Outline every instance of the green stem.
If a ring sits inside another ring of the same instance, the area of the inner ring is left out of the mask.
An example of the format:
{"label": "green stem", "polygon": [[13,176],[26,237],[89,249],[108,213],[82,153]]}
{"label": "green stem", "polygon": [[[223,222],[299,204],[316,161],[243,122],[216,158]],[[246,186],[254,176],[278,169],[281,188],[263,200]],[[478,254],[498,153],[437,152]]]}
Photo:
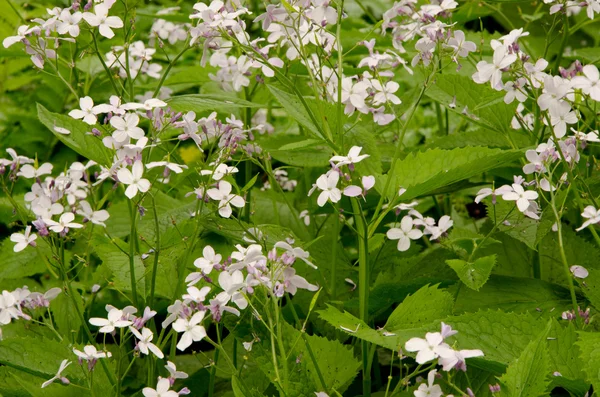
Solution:
{"label": "green stem", "polygon": [[[359,287],[360,319],[367,324],[369,323],[369,314],[368,310],[369,298],[369,289],[370,285],[369,278],[368,245],[368,227],[365,221],[361,206],[358,200],[353,198],[351,200],[357,232],[359,232],[358,240],[359,256]],[[369,397],[371,392],[371,386],[369,342],[362,340],[362,347],[363,375],[363,396]]]}
{"label": "green stem", "polygon": [[130,277],[131,287],[134,305],[139,309],[139,301],[138,301],[135,271],[135,243],[137,238],[136,231],[136,213],[131,200],[128,200],[128,205],[129,209],[131,226],[129,240],[129,261]]}
{"label": "green stem", "polygon": [[152,274],[150,295],[148,304],[151,308],[153,305],[155,292],[156,278],[160,249],[160,231],[157,211],[156,210],[156,203],[153,196],[152,198],[153,202],[153,211],[155,226],[156,240],[154,250],[154,258]]}

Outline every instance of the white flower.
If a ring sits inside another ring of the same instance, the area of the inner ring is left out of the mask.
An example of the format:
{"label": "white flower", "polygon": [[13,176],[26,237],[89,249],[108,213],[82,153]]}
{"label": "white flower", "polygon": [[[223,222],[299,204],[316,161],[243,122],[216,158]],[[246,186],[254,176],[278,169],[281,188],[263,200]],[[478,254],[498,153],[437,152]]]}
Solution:
{"label": "white flower", "polygon": [[142,328],[141,333],[133,327],[129,327],[129,329],[139,340],[137,344],[139,351],[143,354],[148,355],[150,351],[159,358],[164,358],[164,354],[156,345],[151,342],[153,338],[153,334],[151,330],[147,328]]}
{"label": "white flower", "polygon": [[501,195],[508,192],[512,192],[512,188],[508,185],[504,185],[494,190],[490,188],[483,188],[478,192],[476,197],[474,201],[475,203],[479,203],[486,197],[492,195],[492,203],[495,204],[496,202],[496,196]]}
{"label": "white flower", "polygon": [[464,350],[456,351],[450,347],[442,346],[437,350],[439,354],[438,364],[442,366],[444,371],[449,371],[453,369],[461,370],[466,372],[466,363],[465,361],[467,358],[478,357],[485,355],[482,351],[477,349],[473,350]]}
{"label": "white flower", "polygon": [[163,366],[168,370],[171,379],[184,379],[188,378],[188,374],[182,371],[177,371],[176,365],[172,362],[171,361],[167,361],[167,365]]}
{"label": "white flower", "polygon": [[427,384],[423,383],[420,384],[418,389],[414,391],[415,397],[442,397],[444,394],[440,385],[434,384],[437,372],[435,369],[430,371],[427,375]]}
{"label": "white flower", "polygon": [[[327,173],[328,174],[324,174],[319,177],[316,182],[316,187],[322,191],[319,195],[317,202],[320,207],[324,206],[328,200],[334,203],[338,202],[341,198],[341,192],[339,188],[337,188],[337,184],[339,180],[339,173],[334,170]],[[312,193],[313,189],[310,190],[309,195]]]}
{"label": "white flower", "polygon": [[434,384],[437,371],[434,369],[429,372],[427,377],[428,381],[428,384],[422,383],[414,393],[414,397],[442,397],[443,393],[441,387],[438,385]]}
{"label": "white flower", "polygon": [[521,185],[517,184],[512,184],[512,191],[503,194],[502,198],[507,201],[516,201],[517,207],[519,211],[523,212],[527,210],[530,205],[530,201],[536,200],[538,197],[538,193],[535,191],[525,191]]}
{"label": "white flower", "polygon": [[40,178],[40,176],[47,175],[51,174],[53,167],[52,163],[45,163],[37,168],[29,164],[26,164],[22,166],[17,174],[18,176],[22,176],[28,179]]}
{"label": "white flower", "polygon": [[0,159],[0,165],[6,166],[6,167],[15,165],[16,166],[20,165],[21,164],[29,164],[34,163],[34,160],[24,156],[17,155],[16,151],[11,148],[9,148],[5,151],[11,156],[11,160],[5,159]]}
{"label": "white flower", "polygon": [[110,124],[116,129],[111,136],[118,142],[125,142],[128,138],[139,139],[143,138],[145,134],[142,128],[138,127],[139,121],[139,117],[136,113],[125,114],[124,117],[114,116],[110,119]]}
{"label": "white flower", "polygon": [[337,162],[336,167],[341,167],[339,166],[350,164],[355,164],[370,156],[368,155],[360,155],[362,147],[357,146],[353,146],[349,151],[348,156],[333,156],[330,160],[330,162]]}
{"label": "white flower", "polygon": [[133,102],[131,103],[127,103],[121,106],[122,109],[129,110],[151,110],[157,107],[163,107],[167,106],[167,103],[159,99],[155,98],[151,98],[144,101],[144,103],[137,103]]}
{"label": "white flower", "polygon": [[524,63],[524,67],[528,74],[531,80],[531,84],[536,88],[539,88],[544,81],[546,74],[542,71],[548,66],[548,62],[545,59],[541,58],[534,65],[528,62]]}
{"label": "white flower", "polygon": [[545,156],[541,156],[536,150],[526,150],[526,158],[530,162],[523,167],[523,172],[527,175],[531,174],[535,172],[545,172],[546,170],[544,163],[545,159]]}
{"label": "white flower", "polygon": [[232,300],[240,309],[244,309],[249,305],[244,295],[239,290],[245,286],[243,273],[239,270],[236,270],[231,273],[226,271],[219,274],[218,282],[226,295],[226,297],[222,296],[218,299],[224,304]]}
{"label": "white flower", "polygon": [[4,48],[8,48],[13,45],[26,39],[27,35],[31,33],[38,28],[35,27],[30,29],[28,25],[22,25],[18,28],[16,36],[11,36],[7,37],[3,40],[3,44]]}
{"label": "white flower", "polygon": [[231,194],[232,186],[229,182],[225,181],[219,181],[217,188],[212,188],[207,191],[207,195],[214,200],[219,201],[218,207],[218,211],[221,216],[225,218],[229,218],[232,214],[232,210],[231,205],[240,208],[244,207],[245,201],[243,197],[233,194]]}
{"label": "white flower", "polygon": [[123,21],[118,16],[108,16],[110,6],[105,3],[101,3],[94,6],[94,13],[86,12],[83,14],[83,18],[91,27],[99,27],[99,31],[101,35],[109,39],[115,36],[112,28],[123,28]]}
{"label": "white flower", "polygon": [[115,330],[115,328],[121,328],[126,327],[132,324],[132,322],[127,320],[123,320],[124,315],[122,310],[117,309],[113,308],[108,313],[107,319],[101,318],[90,318],[89,320],[90,324],[100,327],[99,332],[104,333],[109,333]]}
{"label": "white flower", "polygon": [[151,169],[157,167],[164,167],[168,169],[170,171],[174,172],[178,174],[183,172],[183,169],[187,169],[189,167],[186,165],[180,165],[175,163],[171,163],[166,161],[157,161],[155,162],[151,162],[145,165],[147,169]]}
{"label": "white flower", "polygon": [[18,252],[22,251],[29,245],[34,246],[36,245],[35,241],[37,238],[37,234],[31,234],[31,226],[27,226],[23,234],[19,233],[12,233],[9,240],[17,244],[13,248],[13,252]]}
{"label": "white flower", "polygon": [[150,182],[146,179],[142,178],[143,174],[143,165],[141,161],[137,161],[133,164],[131,172],[128,168],[122,168],[117,172],[117,176],[120,182],[128,186],[125,192],[126,196],[131,199],[137,195],[139,189],[143,193],[148,191],[150,187]]}
{"label": "white flower", "polygon": [[54,377],[44,382],[41,386],[41,388],[45,388],[51,384],[56,380],[61,380],[64,384],[68,384],[70,383],[68,379],[67,378],[62,376],[62,372],[71,364],[71,361],[65,359],[64,361],[63,359],[56,374]]}
{"label": "white flower", "polygon": [[455,56],[467,57],[470,52],[474,52],[477,48],[474,42],[469,41],[465,41],[465,35],[463,31],[457,30],[453,33],[453,37],[448,40],[447,46],[453,48]]}
{"label": "white flower", "polygon": [[90,204],[86,201],[79,201],[80,208],[76,213],[84,217],[84,221],[86,219],[94,224],[100,225],[105,227],[106,226],[104,222],[110,217],[108,211],[104,210],[93,211]]}
{"label": "white flower", "polygon": [[583,279],[587,278],[589,274],[588,270],[585,267],[577,265],[570,266],[570,270],[574,277],[578,278]]}
{"label": "white flower", "polygon": [[170,390],[171,384],[168,378],[159,378],[157,385],[155,390],[149,387],[143,388],[142,392],[145,397],[179,397],[179,395],[176,391]]}
{"label": "white flower", "polygon": [[214,267],[215,266],[220,264],[222,259],[221,255],[216,253],[210,245],[206,245],[203,250],[203,256],[198,258],[194,261],[194,265],[198,268],[205,274],[210,274]]}
{"label": "white flower", "polygon": [[443,234],[453,226],[453,220],[447,215],[443,215],[438,221],[438,225],[426,228],[425,234],[431,234],[430,240],[437,240]]}
{"label": "white flower", "polygon": [[592,206],[586,206],[582,215],[581,213],[582,217],[588,219],[588,220],[583,223],[581,227],[580,227],[575,230],[579,231],[587,227],[592,224],[596,224],[600,222],[600,210],[596,210],[596,208]]}
{"label": "white flower", "polygon": [[184,332],[177,346],[179,350],[183,351],[190,346],[193,342],[197,342],[203,339],[207,335],[204,327],[200,324],[204,318],[205,312],[203,311],[199,311],[190,318],[192,319],[178,318],[172,326],[175,331],[179,333]]}
{"label": "white flower", "polygon": [[417,363],[423,364],[433,360],[439,357],[439,351],[444,348],[449,346],[443,342],[444,338],[440,332],[431,333],[427,332],[424,339],[420,338],[412,338],[406,342],[405,347],[406,351],[411,352],[417,352],[416,359]]}
{"label": "white flower", "polygon": [[82,228],[83,225],[73,222],[75,215],[71,212],[66,212],[61,215],[58,222],[48,218],[44,219],[44,223],[48,226],[50,230],[55,232],[60,233],[64,231],[66,232],[72,228]]}
{"label": "white flower", "polygon": [[111,357],[113,355],[109,352],[98,351],[94,345],[87,345],[83,348],[83,352],[73,348],[73,352],[79,357],[83,360],[88,361],[94,361],[98,359],[103,358]]}
{"label": "white flower", "polygon": [[101,113],[102,108],[100,107],[103,105],[95,106],[91,97],[87,96],[79,99],[80,109],[74,109],[69,112],[69,116],[75,119],[81,119],[85,122],[90,125],[95,125],[97,121],[97,115]]}
{"label": "white flower", "polygon": [[19,309],[16,308],[17,300],[14,294],[8,291],[4,290],[0,295],[0,325],[6,325],[10,323],[13,318],[18,318],[19,314]]}
{"label": "white flower", "polygon": [[541,110],[546,110],[553,106],[557,105],[562,102],[562,99],[570,92],[570,83],[559,76],[550,76],[546,75],[544,79],[543,93],[539,96],[537,102]]}
{"label": "white flower", "polygon": [[182,297],[184,300],[184,304],[187,304],[191,302],[199,303],[203,303],[206,299],[207,296],[211,289],[209,286],[205,286],[200,289],[193,286],[187,288],[188,294],[183,295]]}
{"label": "white flower", "polygon": [[218,181],[225,177],[225,176],[230,175],[239,171],[236,167],[232,166],[228,166],[223,163],[217,166],[214,171],[212,170],[200,170],[201,175],[211,175],[213,179]]}
{"label": "white flower", "polygon": [[582,68],[583,76],[577,76],[572,79],[572,83],[574,88],[580,88],[586,94],[590,95],[591,98],[596,101],[600,101],[600,74],[596,66],[592,65],[587,65]]}
{"label": "white flower", "polygon": [[399,228],[395,227],[388,230],[386,234],[390,240],[399,240],[398,242],[397,249],[400,251],[405,251],[409,249],[410,245],[410,240],[416,240],[422,237],[423,233],[421,230],[413,228],[413,218],[407,215],[402,218]]}
{"label": "white flower", "polygon": [[286,251],[286,254],[292,257],[301,259],[303,261],[308,265],[317,270],[317,266],[316,266],[308,260],[309,256],[309,252],[306,251],[299,247],[293,247],[285,241],[280,241],[275,243],[274,247],[282,249]]}
{"label": "white flower", "polygon": [[62,35],[68,33],[72,37],[78,37],[80,31],[79,24],[82,18],[82,12],[74,12],[72,15],[68,9],[63,9],[58,19],[59,21],[57,25],[57,32]]}
{"label": "white flower", "polygon": [[501,45],[495,49],[493,57],[493,62],[489,63],[485,61],[480,61],[477,65],[477,72],[472,77],[475,82],[479,84],[482,84],[490,81],[491,87],[497,90],[502,89],[502,69],[505,69],[517,60],[517,54],[507,54],[507,51],[505,47]]}
{"label": "white flower", "polygon": [[[555,134],[557,138],[562,138],[566,133],[567,128],[567,124],[576,124],[578,121],[577,115],[573,110],[572,112],[570,105],[566,102],[562,101],[558,103],[553,105],[549,107],[550,118],[550,122],[554,130]],[[544,121],[547,124],[546,118]]]}

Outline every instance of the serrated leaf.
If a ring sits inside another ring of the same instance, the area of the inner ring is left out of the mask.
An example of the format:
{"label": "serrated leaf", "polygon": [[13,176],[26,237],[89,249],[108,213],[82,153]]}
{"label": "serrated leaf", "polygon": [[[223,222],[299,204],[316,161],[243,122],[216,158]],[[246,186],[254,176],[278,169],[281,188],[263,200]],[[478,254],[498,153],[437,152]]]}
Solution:
{"label": "serrated leaf", "polygon": [[537,397],[547,395],[547,388],[550,382],[548,378],[550,374],[550,364],[546,338],[550,327],[550,322],[544,330],[535,339],[531,341],[515,361],[510,364],[506,372],[500,379],[502,385],[501,396],[512,397]]}
{"label": "serrated leaf", "polygon": [[551,372],[560,372],[562,378],[567,378],[573,380],[579,380],[585,378],[582,368],[582,363],[579,357],[580,353],[580,349],[576,343],[578,339],[577,332],[573,322],[559,322],[553,317],[551,327],[548,333],[548,348],[551,368]]}
{"label": "serrated leaf", "polygon": [[399,329],[403,329],[412,328],[429,324],[434,321],[446,317],[452,313],[453,301],[452,295],[444,290],[438,289],[438,286],[433,286],[425,285],[412,295],[407,296],[404,300],[392,313],[386,322],[385,329],[392,332]]}
{"label": "serrated leaf", "polygon": [[587,269],[589,274],[585,279],[581,280],[577,279],[585,296],[589,301],[596,309],[600,309],[600,269],[593,269],[589,268],[591,269]]}
{"label": "serrated leaf", "polygon": [[600,390],[600,333],[586,332],[579,331],[578,336],[579,340],[575,344],[579,347],[580,352],[579,357],[582,362],[582,368],[586,376],[586,380],[592,383],[595,390]]}
{"label": "serrated leaf", "polygon": [[[443,105],[447,106],[455,100],[456,107],[448,109],[451,111],[459,114],[475,124],[500,133],[508,133],[510,129],[510,124],[516,107],[515,103],[507,105],[502,102],[496,103],[497,99],[502,97],[504,94],[490,88],[488,84],[476,84],[470,77],[453,74],[444,74],[436,77],[435,83],[426,91],[426,95]],[[491,104],[478,110],[476,108],[482,104]]]}
{"label": "serrated leaf", "polygon": [[15,279],[30,276],[44,272],[46,268],[40,254],[50,256],[51,252],[41,245],[37,248],[32,247],[28,247],[24,250],[20,252],[14,252],[13,248],[15,243],[11,242],[9,238],[5,238],[0,245],[0,279]]}
{"label": "serrated leaf", "polygon": [[[92,135],[88,134],[93,127],[79,120],[75,120],[69,116],[50,112],[42,104],[37,104],[37,111],[39,120],[62,142],[81,156],[107,166],[112,164],[110,151],[105,147],[100,139]],[[66,135],[60,133],[55,130],[55,127],[60,127],[70,131],[70,134]]]}
{"label": "serrated leaf", "polygon": [[[582,266],[589,270],[594,269],[600,270],[600,252],[596,246],[576,234],[574,231],[567,227],[562,227],[563,239],[563,246],[567,260],[569,266],[577,265]],[[544,238],[540,244],[540,266],[541,278],[547,281],[563,285],[568,285],[568,281],[566,277],[564,265],[561,260],[561,257],[557,233],[550,233]],[[587,291],[591,294],[595,293],[591,290]],[[597,300],[595,304],[600,304]]]}
{"label": "serrated leaf", "polygon": [[[418,196],[426,195],[438,189],[453,183],[479,175],[483,172],[506,165],[522,157],[522,152],[517,150],[508,151],[481,147],[468,147],[449,150],[433,149],[417,153],[411,153],[402,160],[397,162],[393,174],[394,179],[390,185],[391,187],[387,193],[391,199],[399,186],[408,189],[402,196],[402,200],[409,200]],[[380,181],[376,186],[380,192],[385,185],[385,181]]]}
{"label": "serrated leaf", "polygon": [[409,336],[405,332],[400,335],[383,336],[383,331],[375,330],[371,328],[361,320],[347,312],[342,312],[332,306],[328,305],[326,309],[317,311],[320,317],[339,331],[343,332],[350,336],[367,341],[394,351],[398,350],[404,342],[412,336],[416,336],[421,335],[420,329]]}
{"label": "serrated leaf", "polygon": [[488,279],[492,269],[496,262],[496,255],[489,255],[491,256],[482,257],[470,262],[460,259],[452,259],[445,261],[457,274],[463,283],[468,287],[476,291],[477,291],[485,284]]}
{"label": "serrated leaf", "polygon": [[518,357],[532,339],[538,334],[546,322],[529,313],[518,314],[499,311],[486,310],[445,318],[444,322],[452,326],[459,334],[453,335],[461,349],[480,349],[485,353],[484,359],[504,364],[508,364]]}

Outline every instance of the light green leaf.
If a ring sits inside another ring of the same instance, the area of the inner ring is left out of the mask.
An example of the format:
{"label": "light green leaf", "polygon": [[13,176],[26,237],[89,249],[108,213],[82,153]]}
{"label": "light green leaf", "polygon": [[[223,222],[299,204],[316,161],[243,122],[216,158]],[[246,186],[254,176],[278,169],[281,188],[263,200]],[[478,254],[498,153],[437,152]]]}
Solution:
{"label": "light green leaf", "polygon": [[[112,273],[113,277],[114,288],[120,291],[126,291],[131,292],[131,283],[129,257],[128,253],[129,246],[121,240],[116,238],[110,239],[104,235],[95,234],[92,238],[92,244],[98,257],[102,260],[102,265],[108,267]],[[137,290],[138,294],[145,296],[145,268],[139,256],[134,256],[134,266]]]}
{"label": "light green leaf", "polygon": [[[449,110],[459,114],[475,124],[496,132],[508,134],[510,130],[510,124],[516,107],[516,103],[508,105],[499,100],[504,96],[504,92],[494,90],[487,84],[478,84],[474,82],[470,76],[463,76],[455,74],[441,74],[436,77],[435,82],[426,92],[426,95],[443,105],[447,106],[455,100],[456,107],[452,108],[449,107]],[[488,105],[478,110],[477,108],[482,104]]]}
{"label": "light green leaf", "polygon": [[[298,97],[272,85],[267,85],[268,88],[273,95],[293,119],[297,121],[300,125],[307,129],[317,136],[323,138],[324,136],[322,126],[317,124],[318,120],[312,110],[307,110],[303,103]],[[307,99],[311,101],[315,99]]]}
{"label": "light green leaf", "polygon": [[500,379],[502,385],[501,396],[512,397],[538,397],[547,395],[547,388],[550,382],[548,378],[550,374],[550,364],[546,338],[550,327],[550,322],[544,330],[535,339],[530,342],[516,360],[511,363],[506,372]]}
{"label": "light green leaf", "polygon": [[[428,194],[438,189],[453,183],[479,175],[484,172],[506,165],[522,157],[523,152],[515,150],[507,151],[482,147],[468,147],[449,150],[433,149],[422,152],[409,154],[406,158],[397,162],[393,173],[394,179],[388,192],[390,199],[396,193],[398,186],[408,189],[402,196],[402,200],[409,200],[416,197]],[[380,181],[376,186],[380,192],[383,190],[384,182]]]}
{"label": "light green leaf", "polygon": [[585,379],[593,384],[595,390],[600,390],[600,333],[590,332],[578,332],[579,339],[575,345],[579,347],[580,352],[579,357],[582,363],[583,372],[587,375]]}
{"label": "light green leaf", "polygon": [[399,329],[403,329],[412,328],[429,324],[436,320],[446,317],[452,313],[453,301],[452,295],[444,290],[438,289],[438,286],[433,286],[425,285],[415,293],[406,297],[402,303],[394,310],[386,322],[385,329],[389,331],[395,331]]}
{"label": "light green leaf", "polygon": [[[80,120],[76,120],[67,115],[59,114],[50,112],[42,105],[38,103],[37,110],[39,119],[60,141],[80,155],[86,158],[107,166],[112,164],[110,151],[105,147],[100,139],[88,133],[94,128]],[[67,136],[56,131],[55,127],[64,128],[71,132]]]}
{"label": "light green leaf", "polygon": [[496,255],[489,255],[491,256],[482,257],[470,262],[460,259],[450,259],[445,262],[452,268],[453,268],[463,283],[468,287],[476,291],[477,291],[485,284],[488,279],[492,269],[496,262]]}
{"label": "light green leaf", "polygon": [[206,111],[225,110],[240,108],[258,108],[265,107],[265,105],[253,103],[233,96],[210,94],[191,94],[189,95],[182,95],[173,97],[167,101],[174,110],[185,112],[193,111],[199,114]]}
{"label": "light green leaf", "polygon": [[593,269],[589,268],[591,269],[587,269],[589,274],[584,280],[575,279],[580,283],[581,289],[585,296],[595,308],[600,310],[600,269]]}
{"label": "light green leaf", "polygon": [[413,336],[418,336],[422,334],[420,330],[413,332],[409,337],[405,331],[400,335],[396,335],[384,336],[383,330],[375,330],[371,328],[361,320],[347,312],[342,312],[332,306],[328,305],[326,309],[317,311],[320,317],[339,331],[343,332],[350,336],[367,341],[394,351],[397,351],[406,340]]}

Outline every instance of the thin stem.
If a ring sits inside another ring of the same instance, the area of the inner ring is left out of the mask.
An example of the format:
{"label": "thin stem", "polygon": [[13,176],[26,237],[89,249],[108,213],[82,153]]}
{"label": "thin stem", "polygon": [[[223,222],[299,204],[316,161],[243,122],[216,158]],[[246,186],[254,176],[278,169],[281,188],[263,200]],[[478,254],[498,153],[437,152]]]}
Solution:
{"label": "thin stem", "polygon": [[130,279],[134,305],[139,308],[139,301],[138,301],[135,271],[135,243],[137,238],[136,231],[136,213],[131,200],[128,200],[128,205],[129,209],[131,226],[129,240],[129,259]]}
{"label": "thin stem", "polygon": [[[366,223],[359,200],[353,198],[351,201],[358,233],[359,263],[359,287],[360,319],[364,322],[368,324],[369,320],[368,310],[369,298],[369,289],[370,285],[369,280],[368,243],[368,227]],[[363,396],[369,397],[371,392],[371,386],[369,342],[362,340],[362,347],[363,373]]]}

